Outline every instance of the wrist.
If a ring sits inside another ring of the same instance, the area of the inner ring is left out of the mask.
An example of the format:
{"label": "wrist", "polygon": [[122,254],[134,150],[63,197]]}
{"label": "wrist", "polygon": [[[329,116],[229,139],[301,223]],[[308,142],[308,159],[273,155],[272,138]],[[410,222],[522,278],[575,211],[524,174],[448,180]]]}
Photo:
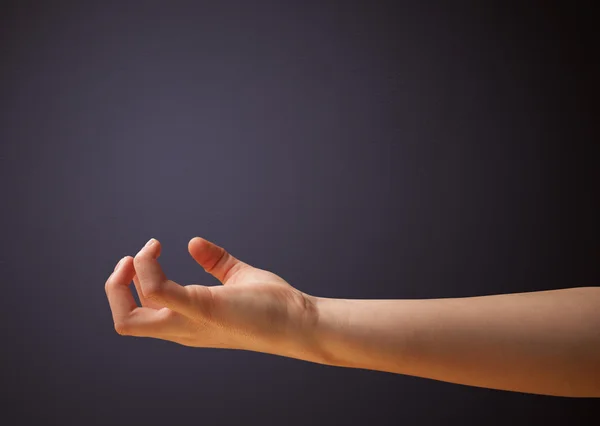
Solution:
{"label": "wrist", "polygon": [[339,323],[344,321],[340,318],[340,313],[334,306],[340,299],[332,299],[314,296],[302,292],[304,303],[304,308],[298,332],[293,338],[296,344],[294,357],[322,364],[340,366],[344,364],[335,353],[335,336],[339,331]]}
{"label": "wrist", "polygon": [[320,330],[320,323],[321,309],[320,298],[304,293],[294,289],[295,297],[296,302],[292,305],[301,309],[291,309],[287,318],[286,331],[281,339],[271,342],[265,352],[271,353],[276,355],[294,358],[317,363],[327,364],[328,356],[324,351],[324,347]]}
{"label": "wrist", "polygon": [[313,319],[309,328],[311,360],[322,364],[343,367],[402,372],[411,361],[411,354],[414,350],[414,334],[408,326],[403,327],[405,316],[402,307],[407,307],[405,302],[400,307],[400,301],[376,300],[359,300],[316,297],[309,297],[313,313]]}

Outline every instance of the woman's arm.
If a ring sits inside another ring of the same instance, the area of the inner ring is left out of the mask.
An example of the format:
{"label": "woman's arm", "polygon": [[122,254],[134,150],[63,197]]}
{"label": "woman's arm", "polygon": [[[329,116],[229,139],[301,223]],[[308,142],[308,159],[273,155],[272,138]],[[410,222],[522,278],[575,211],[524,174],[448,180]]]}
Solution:
{"label": "woman's arm", "polygon": [[350,300],[314,298],[318,319],[315,332],[319,346],[320,362],[332,365],[386,371],[475,386],[548,395],[600,397],[600,287],[586,287],[551,291],[449,299],[411,300]]}
{"label": "woman's arm", "polygon": [[[351,300],[320,298],[302,293],[277,275],[242,262],[217,245],[202,238],[193,238],[188,245],[189,252],[202,268],[220,281],[222,286],[181,285],[167,278],[158,261],[161,251],[160,242],[152,240],[134,257],[124,257],[104,285],[118,334],[169,340],[186,346],[237,349],[269,353],[332,365],[386,371],[475,386],[551,395],[600,397],[600,288],[592,287],[540,292],[448,299],[410,300]],[[142,306],[137,306],[129,287],[133,280]]]}

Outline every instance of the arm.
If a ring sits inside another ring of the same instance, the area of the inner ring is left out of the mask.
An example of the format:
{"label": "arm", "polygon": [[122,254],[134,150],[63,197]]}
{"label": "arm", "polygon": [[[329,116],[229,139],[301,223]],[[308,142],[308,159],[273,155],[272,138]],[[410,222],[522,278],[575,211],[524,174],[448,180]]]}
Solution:
{"label": "arm", "polygon": [[532,393],[567,396],[600,396],[600,288],[589,287],[551,291],[450,299],[410,300],[348,300],[315,298],[319,319],[316,333],[324,355],[320,362],[333,365],[386,371],[475,386]]}
{"label": "arm", "polygon": [[[600,288],[593,287],[467,298],[414,300],[351,300],[319,298],[301,292],[273,273],[253,267],[237,259],[222,248],[202,238],[193,238],[187,249],[199,265],[223,284],[219,286],[180,285],[167,278],[158,261],[161,250],[160,242],[152,239],[134,258],[127,256],[121,260],[107,281],[105,287],[116,331],[122,335],[157,338],[188,346],[247,350],[286,356],[329,365],[385,371],[468,385],[548,395],[600,397]],[[128,286],[134,282],[142,306],[137,306]]]}

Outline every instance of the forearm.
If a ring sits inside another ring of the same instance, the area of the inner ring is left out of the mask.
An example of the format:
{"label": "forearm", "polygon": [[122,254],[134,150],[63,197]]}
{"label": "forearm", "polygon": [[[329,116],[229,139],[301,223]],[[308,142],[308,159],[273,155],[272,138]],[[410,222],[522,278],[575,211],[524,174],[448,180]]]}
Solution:
{"label": "forearm", "polygon": [[588,287],[542,292],[448,299],[410,300],[350,300],[319,298],[314,299],[318,319],[314,331],[315,348],[311,357],[301,353],[300,358],[332,365],[386,371],[475,386],[534,393],[569,396],[600,396],[600,288]]}

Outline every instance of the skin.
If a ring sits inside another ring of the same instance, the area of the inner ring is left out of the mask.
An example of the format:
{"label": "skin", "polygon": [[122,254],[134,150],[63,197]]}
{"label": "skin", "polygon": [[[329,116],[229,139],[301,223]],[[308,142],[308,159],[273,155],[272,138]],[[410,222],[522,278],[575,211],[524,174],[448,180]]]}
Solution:
{"label": "skin", "polygon": [[[197,236],[187,245],[190,254],[202,268],[221,282],[221,286],[181,285],[168,279],[158,262],[162,245],[152,238],[134,257],[127,256],[118,263],[105,285],[116,331],[121,335],[157,338],[192,347],[225,348],[269,353],[334,366],[375,370],[416,376],[460,384],[520,392],[573,397],[600,397],[600,287],[584,287],[550,291],[461,298],[414,300],[347,300],[315,297],[299,291],[277,275],[251,266],[237,259],[222,248]],[[138,307],[128,286],[133,281],[142,305]]]}

